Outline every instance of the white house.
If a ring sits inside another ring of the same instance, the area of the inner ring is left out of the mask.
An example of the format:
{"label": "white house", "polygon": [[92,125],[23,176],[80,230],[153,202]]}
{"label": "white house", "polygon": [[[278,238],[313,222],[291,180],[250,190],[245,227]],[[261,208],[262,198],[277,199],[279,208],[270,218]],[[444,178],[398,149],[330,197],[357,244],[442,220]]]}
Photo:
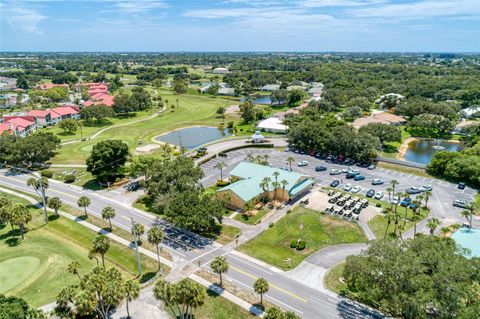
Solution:
{"label": "white house", "polygon": [[267,91],[272,92],[280,89],[280,85],[278,84],[268,84],[261,87],[261,91]]}
{"label": "white house", "polygon": [[258,130],[261,131],[275,133],[285,134],[288,130],[288,126],[284,125],[281,119],[280,119],[276,117],[271,117],[264,120],[260,121],[257,127]]}
{"label": "white house", "polygon": [[220,67],[216,68],[214,68],[212,72],[214,74],[228,74],[229,72],[228,68]]}
{"label": "white house", "polygon": [[234,95],[235,93],[235,89],[233,88],[220,87],[217,93],[219,95]]}
{"label": "white house", "polygon": [[460,112],[463,118],[464,117],[468,118],[470,117],[476,113],[479,113],[480,111],[480,107],[478,106],[474,107],[472,107],[461,110]]}

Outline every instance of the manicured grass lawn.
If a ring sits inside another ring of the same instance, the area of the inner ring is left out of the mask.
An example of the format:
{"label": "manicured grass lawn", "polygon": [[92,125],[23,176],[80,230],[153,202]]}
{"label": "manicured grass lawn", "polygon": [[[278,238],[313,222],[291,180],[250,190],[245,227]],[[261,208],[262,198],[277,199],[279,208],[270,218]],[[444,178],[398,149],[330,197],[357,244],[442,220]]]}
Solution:
{"label": "manicured grass lawn", "polygon": [[221,244],[226,244],[234,240],[241,232],[241,230],[233,226],[227,225],[222,225],[222,229],[220,234],[217,238],[216,241]]}
{"label": "manicured grass lawn", "polygon": [[163,100],[168,100],[169,105],[173,103],[178,99],[179,108],[173,112],[168,111],[164,114],[146,121],[125,126],[113,128],[103,133],[94,139],[87,141],[65,145],[61,148],[51,162],[59,164],[84,164],[86,159],[90,154],[93,145],[101,141],[114,139],[121,140],[127,143],[132,151],[138,146],[138,142],[141,140],[149,144],[152,137],[178,128],[195,125],[201,125],[218,126],[222,120],[217,118],[216,111],[220,106],[226,107],[232,104],[232,101],[225,99],[195,94],[186,94],[178,95],[169,90],[159,89],[158,91]]}
{"label": "manicured grass lawn", "polygon": [[383,152],[382,151],[380,155],[386,157],[396,159],[398,154],[398,151],[400,147],[405,140],[411,136],[411,134],[406,130],[404,126],[402,126],[401,129],[401,142],[389,142],[385,144]]}
{"label": "manicured grass lawn", "polygon": [[339,264],[330,269],[327,273],[324,278],[324,286],[328,289],[339,294],[342,289],[346,288],[346,286],[343,282],[339,281],[342,276],[343,271],[345,267],[345,262],[343,262]]}
{"label": "manicured grass lawn", "polygon": [[246,224],[253,225],[257,223],[259,221],[266,215],[268,211],[265,209],[261,209],[253,216],[249,216],[245,214],[240,214],[242,213],[237,214],[233,219],[244,223]]}
{"label": "manicured grass lawn", "polygon": [[[254,257],[285,270],[289,267],[284,259],[291,258],[291,265],[293,269],[312,253],[324,247],[345,243],[351,243],[366,242],[366,238],[358,225],[329,215],[323,215],[315,211],[298,207],[279,221],[273,226],[252,240],[241,246],[240,250]],[[307,248],[301,251],[290,248],[291,241],[300,239],[305,240],[307,244]]]}
{"label": "manicured grass lawn", "polygon": [[[368,222],[368,224],[372,230],[375,234],[377,238],[383,238],[387,229],[388,223],[387,219],[382,215],[377,215]],[[414,222],[410,220],[412,218],[413,212],[411,209],[407,209],[406,216],[407,220],[404,226],[404,223],[402,219],[398,224],[403,227],[402,233],[414,227]],[[418,219],[417,223],[428,215],[428,211],[426,209],[422,209],[418,211]],[[398,205],[398,209],[397,211],[401,214],[402,218],[405,216],[405,208]],[[393,220],[388,228],[389,232],[393,231],[394,227],[394,222]]]}
{"label": "manicured grass lawn", "polygon": [[196,319],[241,319],[254,318],[255,316],[246,310],[233,303],[222,297],[210,291],[207,291],[207,297],[203,306],[193,311]]}
{"label": "manicured grass lawn", "polygon": [[[94,266],[97,262],[88,259],[88,252],[92,241],[96,234],[82,226],[68,219],[61,217],[57,219],[53,218],[48,224],[44,224],[42,211],[29,205],[33,217],[32,221],[28,226],[29,230],[26,234],[25,240],[22,240],[17,232],[12,232],[9,225],[0,225],[0,276],[2,283],[0,287],[0,293],[22,297],[33,306],[39,306],[54,301],[60,289],[70,284],[78,282],[77,277],[68,273],[67,266],[71,261],[76,260],[81,264],[80,270],[81,274],[86,272]],[[126,278],[132,278],[136,276],[136,263],[134,251],[111,241],[111,247],[106,256],[106,266],[116,266]],[[148,279],[157,269],[156,261],[142,255],[141,259],[144,272],[144,279]],[[29,206],[27,201],[8,194],[0,193],[0,196],[6,196],[17,202],[21,202]],[[8,278],[8,282],[4,285],[4,278]]]}
{"label": "manicured grass lawn", "polygon": [[65,181],[65,176],[71,174],[75,175],[76,179],[72,184],[88,189],[92,190],[96,190],[103,189],[95,180],[94,176],[89,172],[86,171],[86,168],[65,168],[51,167],[47,170],[53,172],[53,179],[63,182]]}

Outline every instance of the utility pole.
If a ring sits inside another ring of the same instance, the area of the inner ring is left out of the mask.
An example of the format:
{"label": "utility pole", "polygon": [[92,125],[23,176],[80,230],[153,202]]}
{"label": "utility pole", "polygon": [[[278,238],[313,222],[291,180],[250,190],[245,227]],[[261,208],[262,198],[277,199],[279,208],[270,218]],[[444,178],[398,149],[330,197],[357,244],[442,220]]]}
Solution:
{"label": "utility pole", "polygon": [[135,248],[136,252],[137,266],[139,274],[141,275],[142,271],[140,259],[138,245],[137,236],[135,227],[135,223],[133,219],[134,218],[131,218],[132,226],[132,232],[133,232]]}

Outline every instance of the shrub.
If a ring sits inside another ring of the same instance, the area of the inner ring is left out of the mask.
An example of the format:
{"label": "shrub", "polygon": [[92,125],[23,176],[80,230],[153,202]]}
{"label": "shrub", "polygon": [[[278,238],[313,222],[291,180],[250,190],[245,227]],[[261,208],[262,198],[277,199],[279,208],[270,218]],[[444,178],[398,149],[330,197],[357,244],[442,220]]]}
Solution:
{"label": "shrub", "polygon": [[76,178],[75,175],[71,174],[67,175],[64,178],[64,182],[67,183],[71,183],[75,182]]}
{"label": "shrub", "polygon": [[216,184],[217,186],[222,187],[226,186],[230,184],[230,182],[225,180],[218,180]]}
{"label": "shrub", "polygon": [[274,223],[272,222],[270,222],[269,225],[270,228],[274,226]]}
{"label": "shrub", "polygon": [[305,249],[306,247],[306,242],[304,240],[300,240],[297,245],[296,249],[300,251]]}
{"label": "shrub", "polygon": [[286,214],[289,214],[291,211],[291,209],[288,209],[286,212]]}
{"label": "shrub", "polygon": [[234,122],[233,121],[229,121],[227,124],[227,126],[230,130],[231,129],[234,127]]}
{"label": "shrub", "polygon": [[291,248],[296,248],[297,244],[297,240],[291,240],[290,247]]}
{"label": "shrub", "polygon": [[39,173],[41,173],[41,176],[48,178],[52,178],[53,176],[53,172],[49,170],[43,170]]}
{"label": "shrub", "polygon": [[382,208],[382,204],[380,203],[376,203],[376,207],[380,208],[381,206]]}

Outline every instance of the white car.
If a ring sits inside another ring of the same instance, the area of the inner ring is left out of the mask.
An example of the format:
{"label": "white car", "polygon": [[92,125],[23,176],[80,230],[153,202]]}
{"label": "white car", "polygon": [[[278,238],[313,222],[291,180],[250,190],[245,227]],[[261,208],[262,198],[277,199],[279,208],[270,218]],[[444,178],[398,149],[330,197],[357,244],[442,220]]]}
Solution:
{"label": "white car", "polygon": [[330,175],[340,175],[342,172],[338,169],[331,169],[330,171]]}
{"label": "white car", "polygon": [[432,191],[433,187],[432,185],[428,184],[424,185],[420,188],[422,191]]}
{"label": "white car", "polygon": [[383,198],[384,194],[382,191],[377,191],[374,196],[374,198],[379,200]]}
{"label": "white car", "polygon": [[401,199],[397,196],[394,196],[391,201],[392,204],[394,205],[398,205],[400,200]]}
{"label": "white car", "polygon": [[305,161],[301,161],[297,164],[299,167],[304,166],[308,166],[308,161],[304,160]]}
{"label": "white car", "polygon": [[359,186],[354,186],[351,191],[353,193],[357,193],[361,191],[361,187]]}
{"label": "white car", "polygon": [[343,188],[344,191],[350,191],[352,188],[352,184],[348,183],[349,184],[346,184]]}

